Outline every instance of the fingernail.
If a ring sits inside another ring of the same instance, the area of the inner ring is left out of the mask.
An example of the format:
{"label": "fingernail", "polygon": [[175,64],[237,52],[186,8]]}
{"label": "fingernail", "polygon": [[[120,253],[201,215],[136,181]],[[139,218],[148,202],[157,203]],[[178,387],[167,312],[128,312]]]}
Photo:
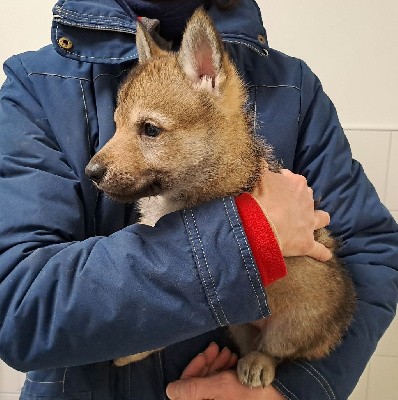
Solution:
{"label": "fingernail", "polygon": [[211,342],[209,346],[209,347],[212,346],[216,346],[218,350],[219,348],[219,347],[217,343],[215,342]]}

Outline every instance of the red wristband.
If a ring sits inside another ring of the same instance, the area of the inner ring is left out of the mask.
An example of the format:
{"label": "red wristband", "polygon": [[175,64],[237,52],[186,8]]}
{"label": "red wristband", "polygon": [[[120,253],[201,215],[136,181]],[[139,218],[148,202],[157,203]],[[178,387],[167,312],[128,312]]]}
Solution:
{"label": "red wristband", "polygon": [[268,285],[279,279],[284,277],[287,273],[286,265],[280,248],[278,242],[270,225],[256,200],[247,192],[237,196],[235,200],[245,233],[248,240],[264,286]]}

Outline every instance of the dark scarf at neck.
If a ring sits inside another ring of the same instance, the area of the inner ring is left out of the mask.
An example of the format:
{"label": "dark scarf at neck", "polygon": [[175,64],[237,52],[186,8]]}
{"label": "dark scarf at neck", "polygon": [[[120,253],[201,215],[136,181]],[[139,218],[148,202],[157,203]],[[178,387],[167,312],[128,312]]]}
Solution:
{"label": "dark scarf at neck", "polygon": [[159,34],[165,39],[173,41],[179,41],[188,19],[198,7],[203,6],[208,7],[210,2],[209,0],[115,0],[125,11],[129,15],[133,17],[146,17],[152,19],[156,19],[160,21],[160,27]]}

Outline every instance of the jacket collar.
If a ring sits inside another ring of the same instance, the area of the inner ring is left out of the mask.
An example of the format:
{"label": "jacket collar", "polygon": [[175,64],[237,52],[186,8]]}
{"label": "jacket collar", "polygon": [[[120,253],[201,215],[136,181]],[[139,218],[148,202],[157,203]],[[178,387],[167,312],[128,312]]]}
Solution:
{"label": "jacket collar", "polygon": [[[132,60],[137,58],[134,38],[136,31],[136,19],[124,11],[115,0],[59,0],[53,9],[52,41],[57,52],[66,57],[83,61],[89,62],[114,64]],[[266,36],[266,32],[263,26],[259,9],[254,0],[241,0],[237,8],[227,11],[220,11],[216,6],[212,6],[208,11],[222,37],[225,42],[240,43],[263,55],[267,55],[268,47]]]}

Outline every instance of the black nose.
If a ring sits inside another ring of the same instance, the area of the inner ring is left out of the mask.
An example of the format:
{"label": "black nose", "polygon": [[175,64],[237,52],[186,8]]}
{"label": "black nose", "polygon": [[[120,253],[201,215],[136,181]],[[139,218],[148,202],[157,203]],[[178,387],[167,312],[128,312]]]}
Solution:
{"label": "black nose", "polygon": [[85,171],[86,175],[92,180],[97,183],[101,181],[104,176],[106,171],[106,167],[104,165],[97,162],[91,162],[86,166]]}

